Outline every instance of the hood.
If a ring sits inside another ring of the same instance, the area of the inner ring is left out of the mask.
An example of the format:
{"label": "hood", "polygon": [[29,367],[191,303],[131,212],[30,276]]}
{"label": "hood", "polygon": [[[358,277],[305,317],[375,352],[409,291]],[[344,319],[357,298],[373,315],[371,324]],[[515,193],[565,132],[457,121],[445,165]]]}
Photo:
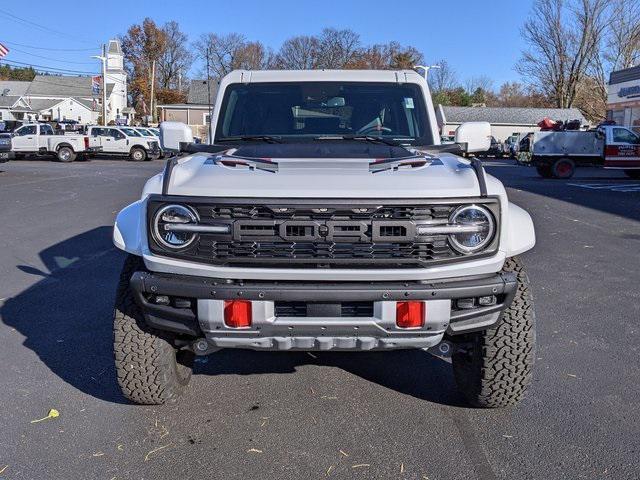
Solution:
{"label": "hood", "polygon": [[295,198],[434,198],[480,196],[479,183],[474,171],[466,160],[450,154],[431,156],[420,166],[411,166],[385,170],[372,173],[369,166],[376,158],[270,158],[277,166],[277,172],[224,165],[215,160],[216,154],[198,153],[180,159],[172,173],[168,191],[172,195],[218,197]]}

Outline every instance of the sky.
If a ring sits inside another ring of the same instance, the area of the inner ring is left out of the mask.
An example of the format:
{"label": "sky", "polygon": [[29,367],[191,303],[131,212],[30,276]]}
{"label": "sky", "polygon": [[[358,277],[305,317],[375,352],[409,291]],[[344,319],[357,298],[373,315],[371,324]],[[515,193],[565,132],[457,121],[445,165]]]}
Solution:
{"label": "sky", "polygon": [[[26,3],[28,9],[19,8],[20,2],[0,2],[0,41],[11,50],[5,60],[88,73],[99,73],[99,63],[89,57],[99,53],[99,45],[114,37],[125,33],[129,26],[149,17],[159,24],[175,19],[193,41],[204,33],[241,33],[249,40],[258,40],[276,50],[285,38],[297,35],[318,34],[324,27],[349,28],[359,33],[364,44],[394,41],[414,46],[424,53],[427,63],[432,64],[444,59],[454,68],[461,83],[470,78],[485,75],[493,79],[496,87],[506,81],[516,81],[520,78],[514,69],[524,47],[519,28],[530,9],[533,0],[439,0],[370,0],[316,1],[268,0],[216,1],[112,0],[108,2],[54,2],[38,0]],[[192,76],[201,69],[196,64],[192,69]]]}

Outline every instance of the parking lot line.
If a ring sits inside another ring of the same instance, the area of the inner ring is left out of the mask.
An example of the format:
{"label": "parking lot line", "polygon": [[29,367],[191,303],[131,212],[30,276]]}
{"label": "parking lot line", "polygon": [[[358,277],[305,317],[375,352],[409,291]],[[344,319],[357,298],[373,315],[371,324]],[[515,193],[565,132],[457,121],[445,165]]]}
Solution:
{"label": "parking lot line", "polygon": [[596,190],[607,190],[617,192],[640,192],[640,183],[569,183],[566,185],[582,188]]}

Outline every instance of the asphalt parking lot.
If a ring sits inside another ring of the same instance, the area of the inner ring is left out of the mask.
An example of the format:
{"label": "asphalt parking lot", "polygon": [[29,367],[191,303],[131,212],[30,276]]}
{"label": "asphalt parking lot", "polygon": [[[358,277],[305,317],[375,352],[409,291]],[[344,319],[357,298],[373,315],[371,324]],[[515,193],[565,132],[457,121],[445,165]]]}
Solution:
{"label": "asphalt parking lot", "polygon": [[[639,478],[640,430],[640,184],[617,173],[586,169],[568,181],[542,180],[532,170],[503,161],[487,161],[489,172],[503,180],[513,201],[531,212],[537,229],[538,245],[524,256],[532,282],[538,320],[538,345],[535,378],[527,399],[518,408],[490,411],[467,408],[458,393],[448,364],[419,350],[368,354],[219,352],[198,363],[188,394],[175,404],[159,407],[129,405],[119,394],[112,363],[111,312],[116,281],[124,256],[112,246],[110,235],[115,212],[137,198],[146,178],[162,169],[164,161],[137,163],[107,160],[68,164],[42,161],[23,161],[0,164],[0,387],[0,479],[275,478],[524,479]],[[59,417],[38,422],[52,407],[61,412]]]}

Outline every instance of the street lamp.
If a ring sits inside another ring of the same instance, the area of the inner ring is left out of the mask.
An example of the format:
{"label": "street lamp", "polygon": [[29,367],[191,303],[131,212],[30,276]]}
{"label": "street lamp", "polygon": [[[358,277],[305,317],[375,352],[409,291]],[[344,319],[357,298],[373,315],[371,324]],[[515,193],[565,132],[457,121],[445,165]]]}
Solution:
{"label": "street lamp", "polygon": [[105,51],[105,45],[102,46],[102,54],[90,57],[101,61],[102,69],[102,125],[105,126],[107,125],[106,114],[107,109],[106,108],[106,65],[107,59]]}

